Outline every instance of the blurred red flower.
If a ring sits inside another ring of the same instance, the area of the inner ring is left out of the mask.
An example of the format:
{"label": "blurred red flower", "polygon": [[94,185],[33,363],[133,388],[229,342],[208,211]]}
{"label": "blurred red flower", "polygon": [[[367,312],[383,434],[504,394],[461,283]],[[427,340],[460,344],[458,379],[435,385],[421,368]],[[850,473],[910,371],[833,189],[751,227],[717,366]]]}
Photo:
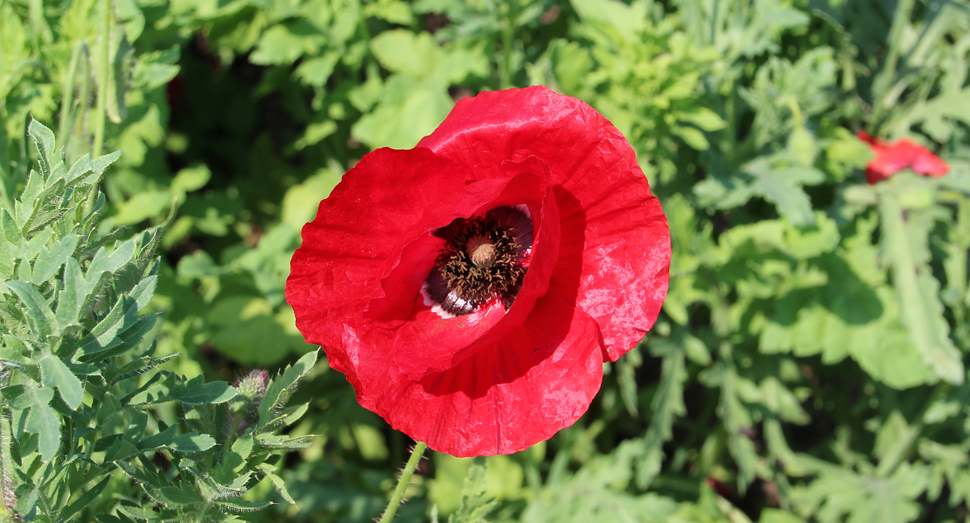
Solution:
{"label": "blurred red flower", "polygon": [[307,342],[321,344],[333,368],[344,373],[356,390],[358,401],[401,431],[439,451],[465,456],[513,453],[548,438],[584,414],[601,385],[603,361],[613,361],[636,345],[654,323],[667,291],[671,241],[665,217],[626,140],[612,124],[585,103],[541,87],[485,93],[460,101],[440,127],[411,150],[379,149],[365,156],[320,205],[316,218],[303,229],[303,243],[293,256],[285,293]]}
{"label": "blurred red flower", "polygon": [[949,170],[948,164],[923,146],[905,138],[890,143],[870,135],[861,129],[856,135],[862,140],[868,143],[875,154],[875,158],[868,163],[866,171],[868,183],[873,184],[888,178],[895,173],[908,168],[919,174],[926,176],[940,177],[946,174]]}

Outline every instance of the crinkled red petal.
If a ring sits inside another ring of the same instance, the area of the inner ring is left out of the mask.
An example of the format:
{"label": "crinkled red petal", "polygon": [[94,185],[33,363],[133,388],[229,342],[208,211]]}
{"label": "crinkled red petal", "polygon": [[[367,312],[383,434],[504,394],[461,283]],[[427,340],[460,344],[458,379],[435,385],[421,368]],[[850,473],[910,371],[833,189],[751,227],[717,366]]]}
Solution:
{"label": "crinkled red petal", "polygon": [[559,208],[562,233],[560,257],[577,260],[571,264],[557,263],[553,281],[577,281],[576,295],[577,305],[594,319],[601,329],[607,359],[613,361],[636,345],[657,318],[667,290],[669,276],[670,238],[665,216],[636,161],[634,152],[620,132],[598,112],[579,100],[557,94],[541,86],[487,93],[461,100],[441,126],[418,144],[462,165],[479,177],[493,176],[495,158],[523,159],[533,156],[549,166]]}
{"label": "crinkled red petal", "polygon": [[[424,149],[404,151],[380,149],[365,156],[321,204],[316,218],[303,228],[303,243],[293,256],[286,288],[287,301],[295,310],[298,327],[308,342],[320,344],[331,358],[331,364],[346,374],[352,383],[357,384],[355,373],[360,348],[355,337],[347,333],[365,328],[395,329],[415,323],[414,316],[429,312],[419,293],[420,285],[430,272],[440,241],[431,237],[430,232],[499,199],[505,190],[521,178],[535,176],[527,173],[506,179],[474,180],[465,169]],[[438,320],[439,344],[457,350],[472,343],[505,315],[503,311],[499,317],[483,322],[481,331],[470,333],[449,323],[456,320]],[[418,352],[426,348],[413,345],[405,347],[383,346],[385,363],[392,361],[397,350]]]}
{"label": "crinkled red petal", "polygon": [[[393,341],[388,332],[375,330],[366,332],[357,370],[361,382],[357,389],[359,403],[383,417],[395,428],[439,451],[459,457],[513,453],[547,439],[563,428],[570,426],[587,410],[602,381],[602,352],[596,323],[573,304],[550,297],[539,298],[529,317],[499,341],[488,345],[450,369],[428,375],[420,381],[411,380],[377,357],[375,348]],[[378,391],[366,395],[361,391]]]}

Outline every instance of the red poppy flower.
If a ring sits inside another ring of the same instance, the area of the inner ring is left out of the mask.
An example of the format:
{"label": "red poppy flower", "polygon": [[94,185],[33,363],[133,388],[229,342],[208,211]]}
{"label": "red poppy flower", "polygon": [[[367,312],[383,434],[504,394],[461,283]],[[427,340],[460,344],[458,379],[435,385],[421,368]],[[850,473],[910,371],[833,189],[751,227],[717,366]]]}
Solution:
{"label": "red poppy flower", "polygon": [[541,87],[492,92],[461,100],[437,130],[410,150],[379,149],[365,156],[320,205],[317,217],[303,228],[303,243],[292,259],[286,294],[306,341],[323,346],[332,367],[344,373],[356,390],[358,401],[398,429],[436,450],[459,456],[506,454],[521,450],[574,423],[587,409],[601,384],[603,361],[613,361],[636,345],[655,322],[667,290],[670,246],[666,219],[637,162],[632,148],[614,126],[585,103]]}
{"label": "red poppy flower", "polygon": [[870,135],[861,129],[856,135],[862,140],[868,143],[875,154],[875,158],[868,163],[866,171],[868,183],[873,184],[886,179],[897,172],[909,168],[919,174],[926,176],[940,177],[946,174],[949,170],[948,164],[926,148],[906,138],[890,143]]}

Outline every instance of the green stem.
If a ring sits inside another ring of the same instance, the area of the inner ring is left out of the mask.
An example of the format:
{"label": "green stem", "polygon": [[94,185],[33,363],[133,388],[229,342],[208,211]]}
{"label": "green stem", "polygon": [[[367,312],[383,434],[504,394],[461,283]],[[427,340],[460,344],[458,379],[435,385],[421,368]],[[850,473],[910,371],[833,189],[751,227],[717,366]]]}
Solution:
{"label": "green stem", "polygon": [[417,442],[411,455],[401,474],[397,485],[386,509],[378,523],[388,523],[393,520],[399,507],[403,500],[406,489],[428,445],[423,442]]}
{"label": "green stem", "polygon": [[224,455],[231,447],[234,439],[236,435],[238,429],[241,423],[242,418],[237,415],[233,415],[231,424],[227,432],[225,440],[223,445],[222,452]]}
{"label": "green stem", "polygon": [[102,153],[105,130],[108,89],[108,84],[110,80],[110,71],[109,66],[112,13],[111,0],[104,0],[104,7],[103,24],[101,34],[101,61],[100,65],[97,107],[95,117],[95,132],[91,158],[99,157]]}
{"label": "green stem", "polygon": [[501,72],[500,84],[501,89],[507,89],[512,87],[512,49],[514,41],[515,19],[516,18],[515,1],[505,4],[507,11],[507,18],[505,27],[503,29],[502,40],[503,38],[503,66]]}
{"label": "green stem", "polygon": [[86,59],[79,65],[82,67],[80,77],[79,105],[77,111],[76,126],[75,133],[83,141],[85,136],[85,132],[89,110],[91,65],[90,52],[86,50],[85,55]]}
{"label": "green stem", "polygon": [[875,79],[872,88],[874,116],[873,120],[880,123],[883,113],[889,109],[886,105],[886,96],[890,91],[894,79],[903,41],[902,37],[906,24],[910,22],[915,0],[900,0],[897,4],[888,38],[889,49],[885,60],[883,69]]}
{"label": "green stem", "polygon": [[[0,516],[7,515],[13,517],[13,508],[16,503],[14,477],[15,479],[14,464],[10,451],[12,440],[12,433],[7,411],[4,407],[0,412]],[[3,366],[0,364],[0,386],[7,385]]]}
{"label": "green stem", "polygon": [[87,47],[84,42],[79,42],[75,47],[71,59],[67,78],[64,87],[58,136],[58,138],[67,155],[67,160],[71,160],[72,158],[69,152],[69,148],[72,135],[71,130],[72,124],[71,120],[77,71],[79,67],[82,56],[86,54]]}

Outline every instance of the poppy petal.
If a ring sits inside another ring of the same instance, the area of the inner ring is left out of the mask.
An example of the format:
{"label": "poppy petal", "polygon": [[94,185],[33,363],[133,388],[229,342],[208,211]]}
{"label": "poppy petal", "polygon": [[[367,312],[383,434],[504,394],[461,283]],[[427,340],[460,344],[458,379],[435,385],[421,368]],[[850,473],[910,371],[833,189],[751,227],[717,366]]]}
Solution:
{"label": "poppy petal", "polygon": [[[612,361],[635,346],[655,321],[667,291],[670,254],[669,231],[658,200],[652,195],[632,149],[620,132],[605,118],[582,101],[557,94],[541,85],[525,89],[485,93],[459,101],[445,122],[418,144],[462,165],[480,177],[491,175],[486,167],[496,156],[514,159],[534,157],[549,165],[557,191],[563,229],[583,234],[569,242],[569,247],[583,252],[579,267],[557,267],[557,271],[564,270],[583,273],[576,293],[578,304],[601,325],[608,359]],[[564,237],[561,249],[568,248]]]}
{"label": "poppy petal", "polygon": [[[323,345],[342,371],[353,372],[355,347],[348,347],[346,327],[368,324],[376,328],[395,328],[412,321],[414,315],[425,309],[416,285],[428,277],[438,244],[428,233],[500,197],[505,189],[529,173],[507,179],[473,180],[463,168],[424,149],[405,151],[381,149],[368,155],[344,176],[329,198],[321,202],[317,217],[303,228],[303,244],[294,254],[286,289],[287,300],[297,312],[297,326],[309,342]],[[476,340],[480,335],[455,341],[454,351]],[[412,313],[389,312],[406,305]],[[496,324],[501,318],[485,317]],[[484,322],[483,332],[492,325]],[[404,272],[411,277],[397,277]]]}
{"label": "poppy petal", "polygon": [[[362,382],[357,394],[360,403],[385,418],[392,427],[426,443],[434,450],[460,457],[512,453],[549,438],[559,430],[569,426],[584,414],[602,382],[602,353],[596,322],[571,303],[541,297],[527,320],[498,342],[489,345],[450,369],[429,375],[419,381],[412,381],[370,355],[362,352],[358,369]],[[361,346],[374,347],[390,340],[370,339]],[[360,389],[381,390],[379,394],[361,396]],[[383,334],[372,330],[371,336]]]}

